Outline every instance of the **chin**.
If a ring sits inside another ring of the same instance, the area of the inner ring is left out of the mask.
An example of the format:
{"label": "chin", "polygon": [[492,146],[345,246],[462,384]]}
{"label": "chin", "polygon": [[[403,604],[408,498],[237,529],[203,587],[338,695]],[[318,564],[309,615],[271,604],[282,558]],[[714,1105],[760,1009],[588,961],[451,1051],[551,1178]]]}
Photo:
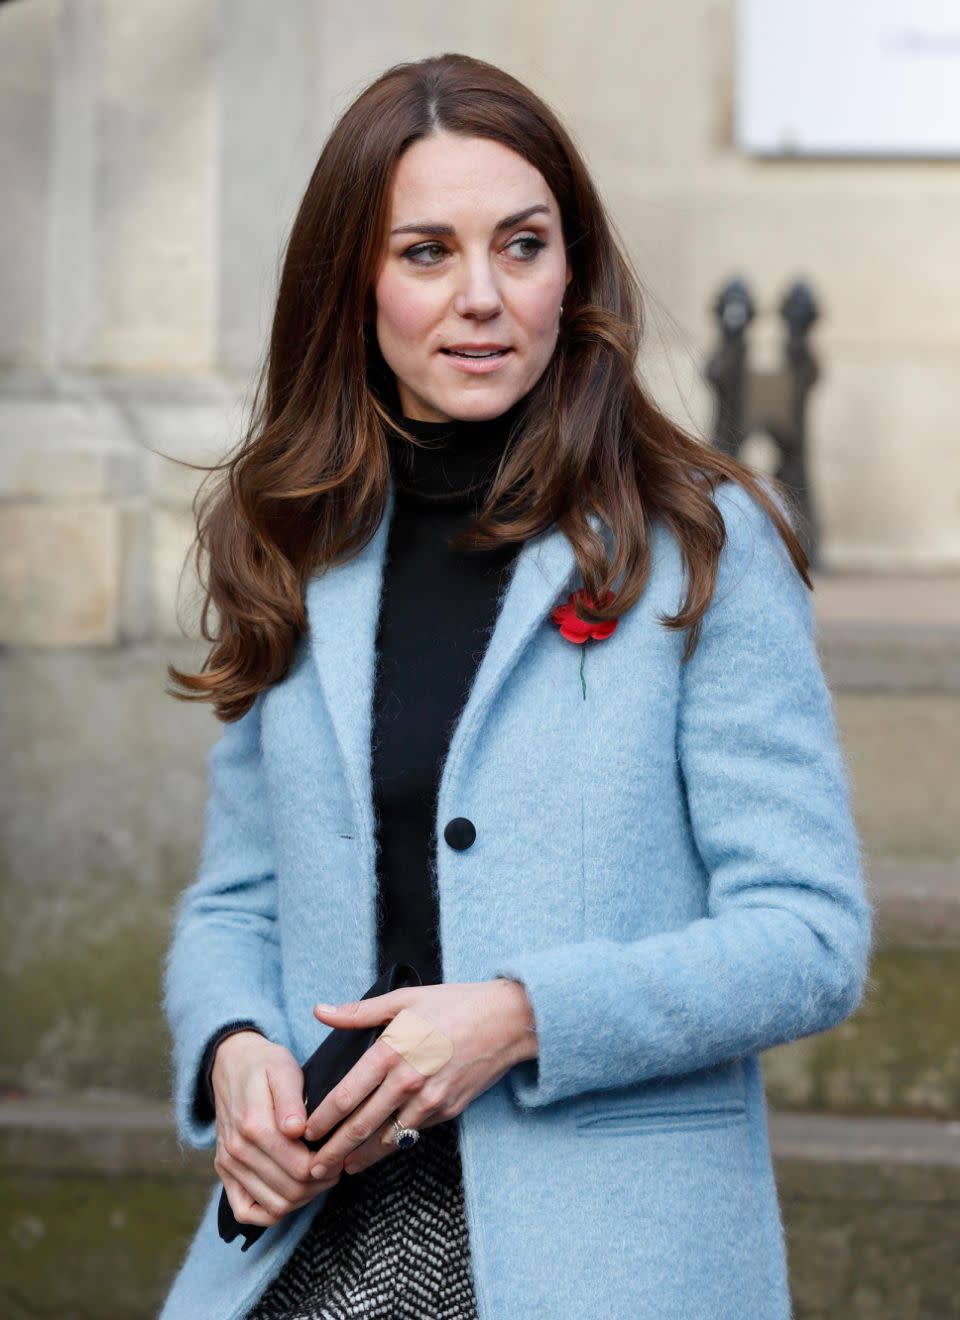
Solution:
{"label": "chin", "polygon": [[505,412],[521,397],[522,390],[500,386],[494,390],[467,390],[443,400],[439,400],[435,406],[451,417],[466,421],[477,421],[488,420]]}

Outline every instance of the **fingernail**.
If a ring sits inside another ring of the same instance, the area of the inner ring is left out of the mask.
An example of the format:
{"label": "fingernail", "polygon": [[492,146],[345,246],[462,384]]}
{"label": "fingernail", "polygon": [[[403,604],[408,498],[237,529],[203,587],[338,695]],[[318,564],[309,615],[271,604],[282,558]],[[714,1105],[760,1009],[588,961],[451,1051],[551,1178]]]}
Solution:
{"label": "fingernail", "polygon": [[315,1166],[311,1169],[311,1176],[315,1179],[320,1179],[325,1175],[326,1169],[324,1165],[320,1164]]}
{"label": "fingernail", "polygon": [[314,1006],[316,1012],[327,1012],[327,1013],[335,1011],[335,1006],[328,1003],[318,1003]]}
{"label": "fingernail", "polygon": [[284,1123],[284,1128],[291,1129],[298,1127],[301,1120],[294,1115],[290,1115],[285,1118]]}

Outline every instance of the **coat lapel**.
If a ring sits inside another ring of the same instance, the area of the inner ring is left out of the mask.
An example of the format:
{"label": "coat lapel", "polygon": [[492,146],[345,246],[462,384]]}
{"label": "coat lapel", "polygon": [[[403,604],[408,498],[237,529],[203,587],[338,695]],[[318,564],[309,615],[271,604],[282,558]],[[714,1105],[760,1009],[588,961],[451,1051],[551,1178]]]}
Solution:
{"label": "coat lapel", "polygon": [[[359,556],[309,580],[305,595],[309,627],[309,646],[325,702],[334,726],[349,785],[368,844],[373,842],[371,743],[376,639],[385,557],[394,505],[393,483],[388,479],[387,507],[377,531]],[[451,740],[439,796],[442,800],[447,782],[468,749],[491,702],[523,650],[554,605],[560,601],[577,566],[572,547],[556,524],[524,544],[516,558],[491,635]]]}

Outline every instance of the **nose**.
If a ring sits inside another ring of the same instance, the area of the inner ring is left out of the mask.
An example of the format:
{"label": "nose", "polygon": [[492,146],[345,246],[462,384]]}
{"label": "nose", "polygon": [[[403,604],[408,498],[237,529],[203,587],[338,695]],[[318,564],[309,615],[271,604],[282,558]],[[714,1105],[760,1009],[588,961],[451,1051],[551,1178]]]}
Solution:
{"label": "nose", "polygon": [[502,310],[502,301],[494,270],[487,255],[465,261],[462,269],[461,282],[454,299],[454,309],[459,316],[487,319],[497,315]]}

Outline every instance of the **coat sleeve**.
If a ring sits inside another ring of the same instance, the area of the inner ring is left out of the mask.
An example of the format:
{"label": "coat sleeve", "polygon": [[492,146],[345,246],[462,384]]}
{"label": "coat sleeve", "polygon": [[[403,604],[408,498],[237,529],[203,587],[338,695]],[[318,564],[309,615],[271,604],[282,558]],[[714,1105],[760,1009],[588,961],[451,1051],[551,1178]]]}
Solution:
{"label": "coat sleeve", "polygon": [[539,1055],[514,1066],[507,1075],[517,1103],[531,1108],[590,1091],[690,1072],[833,1028],[855,1011],[867,984],[873,913],[865,888],[862,848],[852,816],[847,771],[836,731],[831,696],[819,663],[811,598],[770,516],[739,483],[728,483],[715,492],[727,532],[717,583],[694,656],[681,667],[677,751],[692,836],[707,875],[707,913],[683,928],[652,934],[631,943],[598,938],[499,960],[496,974],[523,982],[532,1005]]}
{"label": "coat sleeve", "polygon": [[224,726],[208,755],[209,788],[200,861],[196,879],[180,898],[164,973],[164,1009],[173,1036],[174,1107],[179,1138],[192,1146],[209,1147],[215,1143],[215,1126],[209,1106],[203,1103],[202,1064],[207,1044],[227,1024],[244,1019],[273,1042],[290,1047],[289,1031],[282,1005],[273,837],[263,773],[260,737],[262,691],[243,718]]}

